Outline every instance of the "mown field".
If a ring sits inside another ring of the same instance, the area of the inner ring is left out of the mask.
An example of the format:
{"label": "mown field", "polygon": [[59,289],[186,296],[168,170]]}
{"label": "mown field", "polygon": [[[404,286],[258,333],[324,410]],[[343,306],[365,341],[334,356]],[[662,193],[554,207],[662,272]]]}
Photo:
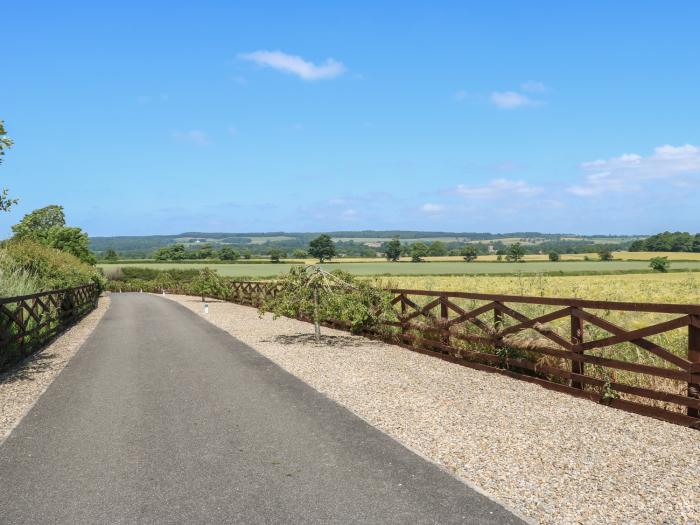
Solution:
{"label": "mown field", "polygon": [[[337,262],[320,265],[328,270],[340,269],[356,275],[368,276],[377,275],[491,275],[579,273],[612,272],[645,272],[650,270],[646,261],[577,261],[553,263],[548,261],[536,261],[523,263],[485,262],[444,261],[420,263],[374,261],[372,262]],[[269,264],[248,264],[244,263],[224,264],[192,263],[135,263],[131,265],[165,270],[179,268],[201,268],[207,266],[216,269],[222,276],[259,278],[270,277],[289,271],[290,263]],[[691,270],[700,271],[700,260],[696,261],[678,261],[673,263],[672,270]],[[126,266],[126,263],[100,264],[107,276],[119,267]]]}

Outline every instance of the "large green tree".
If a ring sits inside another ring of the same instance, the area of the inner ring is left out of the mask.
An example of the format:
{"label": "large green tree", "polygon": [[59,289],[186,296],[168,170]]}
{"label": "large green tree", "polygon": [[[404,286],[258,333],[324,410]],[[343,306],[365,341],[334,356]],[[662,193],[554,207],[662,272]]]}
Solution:
{"label": "large green tree", "polygon": [[[12,139],[6,136],[6,132],[4,126],[4,121],[0,120],[0,163],[2,163],[2,157],[5,153],[5,150],[10,148],[14,143]],[[9,211],[12,205],[17,203],[17,199],[13,199],[9,198],[7,189],[5,187],[0,193],[0,211]]]}
{"label": "large green tree", "polygon": [[519,242],[517,242],[509,246],[506,256],[506,260],[513,262],[521,262],[523,259],[525,254],[525,250]]}
{"label": "large green tree", "polygon": [[91,264],[96,262],[95,257],[89,249],[89,242],[87,234],[77,227],[66,227],[65,222],[65,217],[62,206],[52,205],[32,211],[25,215],[18,224],[12,225],[13,239],[18,240],[30,240],[72,254],[84,262]]}
{"label": "large green tree", "polygon": [[309,242],[308,252],[311,256],[317,258],[321,264],[326,260],[331,260],[336,254],[336,248],[330,236],[323,234]]}
{"label": "large green tree", "polygon": [[385,255],[388,261],[398,261],[401,255],[401,243],[398,237],[397,237],[386,243],[385,250]]}

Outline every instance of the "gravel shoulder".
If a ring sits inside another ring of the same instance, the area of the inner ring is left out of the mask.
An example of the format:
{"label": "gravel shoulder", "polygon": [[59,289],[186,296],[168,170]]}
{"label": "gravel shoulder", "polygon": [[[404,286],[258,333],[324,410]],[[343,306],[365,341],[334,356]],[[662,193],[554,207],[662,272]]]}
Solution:
{"label": "gravel shoulder", "polygon": [[44,349],[34,354],[12,370],[0,375],[0,444],[4,441],[77,352],[93,331],[109,307],[110,301],[109,295],[99,298],[98,307],[75,325],[62,334]]}
{"label": "gravel shoulder", "polygon": [[209,301],[209,313],[204,315],[201,299],[184,296],[166,296],[202,316],[395,439],[530,518],[545,524],[673,524],[700,523],[700,438],[697,431],[616,410],[516,380],[463,367],[394,346],[324,328],[322,345],[314,344],[312,325],[287,318],[260,317],[255,309],[225,302]]}

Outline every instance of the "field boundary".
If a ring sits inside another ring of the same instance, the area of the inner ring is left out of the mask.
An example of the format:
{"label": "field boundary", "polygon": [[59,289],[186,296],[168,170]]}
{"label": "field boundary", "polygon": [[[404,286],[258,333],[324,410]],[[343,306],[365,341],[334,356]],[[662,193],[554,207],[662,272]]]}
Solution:
{"label": "field boundary", "polygon": [[[617,408],[681,425],[700,429],[700,305],[628,302],[403,289],[389,289],[395,320],[386,321],[381,329],[362,333],[367,336],[479,370],[501,374]],[[259,306],[264,298],[277,293],[275,282],[235,281],[229,283],[227,292],[217,298],[244,305]],[[605,311],[664,314],[667,319],[629,330],[607,320]],[[687,351],[685,355],[677,355],[649,338],[679,329],[688,331],[685,337]],[[620,345],[627,345],[654,356],[660,366],[635,362],[601,354]],[[674,386],[672,391],[630,384],[616,378],[617,373],[659,378]],[[521,313],[523,306],[556,307],[552,311],[533,316]],[[564,336],[549,324],[556,321],[566,323],[568,333]],[[346,323],[330,319],[324,323],[335,328],[350,329]],[[514,337],[527,331],[537,336],[524,342]],[[471,309],[456,304],[460,300],[469,300],[474,303]]]}

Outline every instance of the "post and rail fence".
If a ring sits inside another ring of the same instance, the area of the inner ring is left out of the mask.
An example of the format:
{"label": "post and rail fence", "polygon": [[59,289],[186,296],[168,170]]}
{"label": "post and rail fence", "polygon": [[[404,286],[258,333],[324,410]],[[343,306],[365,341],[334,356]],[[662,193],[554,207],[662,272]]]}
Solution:
{"label": "post and rail fence", "polygon": [[[402,289],[389,289],[395,320],[386,321],[383,329],[365,335],[480,370],[502,374],[621,409],[686,426],[700,428],[700,305],[628,302]],[[223,300],[258,307],[264,298],[275,293],[277,288],[274,282],[238,281],[230,283]],[[632,329],[624,328],[621,322],[629,314],[634,316]],[[343,322],[327,319],[328,326],[343,328]]]}
{"label": "post and rail fence", "polygon": [[89,284],[81,286],[14,297],[0,298],[0,370],[12,363],[38,350],[54,337],[93,310],[97,303],[100,291],[97,285]]}

